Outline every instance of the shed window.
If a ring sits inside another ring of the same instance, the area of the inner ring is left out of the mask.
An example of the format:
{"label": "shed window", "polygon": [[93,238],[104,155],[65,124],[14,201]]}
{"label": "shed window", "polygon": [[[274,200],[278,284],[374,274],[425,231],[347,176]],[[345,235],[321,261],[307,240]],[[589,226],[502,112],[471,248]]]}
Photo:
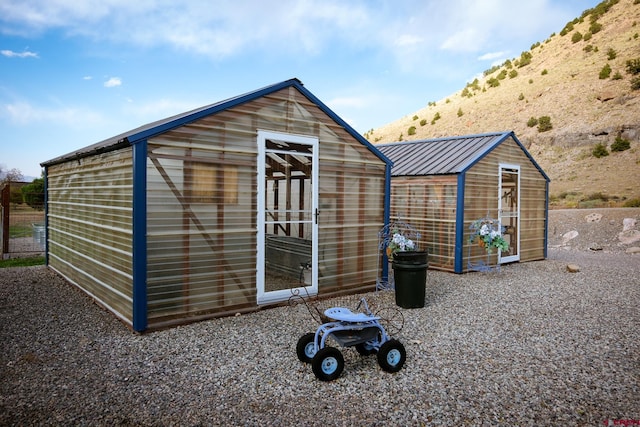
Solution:
{"label": "shed window", "polygon": [[190,183],[190,201],[193,203],[213,203],[238,204],[238,172],[236,166],[194,162],[186,169],[191,175],[191,179],[184,180]]}

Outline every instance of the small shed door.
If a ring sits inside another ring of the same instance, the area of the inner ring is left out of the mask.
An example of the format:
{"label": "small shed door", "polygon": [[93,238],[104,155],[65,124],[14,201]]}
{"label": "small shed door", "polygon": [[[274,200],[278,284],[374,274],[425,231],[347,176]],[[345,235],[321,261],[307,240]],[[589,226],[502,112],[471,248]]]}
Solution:
{"label": "small shed door", "polygon": [[499,212],[499,220],[501,224],[505,229],[504,236],[509,245],[509,251],[503,253],[499,252],[499,263],[505,263],[519,261],[520,257],[520,166],[509,164],[499,164],[500,174],[499,181],[500,185],[498,206]]}
{"label": "small shed door", "polygon": [[295,292],[306,291],[310,296],[318,293],[317,267],[318,198],[318,138],[267,131],[258,131],[258,207],[257,290],[257,303],[261,304],[287,300]]}

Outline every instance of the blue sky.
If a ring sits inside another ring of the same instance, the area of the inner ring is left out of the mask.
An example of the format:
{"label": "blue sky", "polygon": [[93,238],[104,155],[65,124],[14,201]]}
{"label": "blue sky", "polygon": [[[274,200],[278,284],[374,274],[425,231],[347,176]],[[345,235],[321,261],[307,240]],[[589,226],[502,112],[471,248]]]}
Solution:
{"label": "blue sky", "polygon": [[595,0],[299,0],[223,0],[0,0],[0,168],[5,169],[19,168],[25,176],[40,176],[39,163],[156,120],[215,102],[294,77],[360,133],[393,121],[455,92],[492,65],[514,57],[563,28],[566,23],[600,2]]}

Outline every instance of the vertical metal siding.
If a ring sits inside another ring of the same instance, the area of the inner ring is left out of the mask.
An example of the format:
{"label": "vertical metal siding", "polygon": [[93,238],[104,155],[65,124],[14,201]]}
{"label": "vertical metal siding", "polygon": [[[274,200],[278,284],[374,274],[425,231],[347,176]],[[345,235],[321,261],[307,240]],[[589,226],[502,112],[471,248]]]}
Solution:
{"label": "vertical metal siding", "polygon": [[440,176],[398,177],[391,179],[391,220],[399,220],[410,224],[417,229],[421,236],[419,243],[420,249],[429,249],[429,264],[430,268],[448,271],[454,271],[454,265],[456,253],[456,226],[458,205],[457,200],[457,175]]}
{"label": "vertical metal siding", "polygon": [[47,167],[47,195],[48,249],[49,265],[112,311],[126,322],[132,323],[132,150],[128,148]]}
{"label": "vertical metal siding", "polygon": [[[499,163],[519,164],[521,168],[520,191],[520,261],[528,261],[544,259],[546,242],[545,235],[547,226],[546,213],[547,182],[545,178],[526,155],[515,141],[510,137],[493,150],[467,172],[465,195],[465,249],[463,253],[466,267],[469,255],[469,241],[470,232],[468,228],[472,221],[487,216],[498,218],[498,197]],[[471,248],[471,261],[475,262],[486,258],[486,252],[474,245]],[[497,255],[495,251],[490,262],[497,262]]]}
{"label": "vertical metal siding", "polygon": [[[326,294],[374,286],[377,275],[377,232],[383,226],[386,164],[293,87],[287,88],[253,101],[231,108],[165,133],[148,141],[147,185],[147,242],[148,272],[147,282],[149,327],[180,322],[192,316],[204,316],[256,306],[256,207],[257,129],[319,137],[320,142],[319,293]],[[211,192],[207,191],[200,178],[206,178]]]}

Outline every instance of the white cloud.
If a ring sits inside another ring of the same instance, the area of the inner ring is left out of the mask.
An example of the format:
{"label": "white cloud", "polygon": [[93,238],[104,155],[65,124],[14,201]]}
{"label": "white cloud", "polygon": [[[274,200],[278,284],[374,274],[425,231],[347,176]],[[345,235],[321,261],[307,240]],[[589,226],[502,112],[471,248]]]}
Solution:
{"label": "white cloud", "polygon": [[419,36],[407,34],[405,34],[398,37],[395,41],[395,45],[401,47],[414,46],[419,44],[423,42],[424,38]]}
{"label": "white cloud", "polygon": [[480,61],[493,60],[502,58],[506,57],[507,53],[508,52],[501,51],[499,52],[493,52],[487,53],[478,57],[479,62]]}
{"label": "white cloud", "polygon": [[32,52],[28,51],[21,52],[17,52],[10,50],[2,50],[0,53],[4,56],[11,58],[37,58],[39,57],[37,53]]}
{"label": "white cloud", "polygon": [[91,80],[94,78],[91,76],[85,76],[84,75],[83,80],[88,80],[86,81]]}
{"label": "white cloud", "polygon": [[104,83],[104,87],[110,88],[113,87],[121,86],[122,84],[122,82],[120,78],[118,77],[112,77]]}
{"label": "white cloud", "polygon": [[164,117],[168,117],[201,107],[208,104],[204,103],[172,100],[164,98],[139,104],[128,98],[126,100],[127,103],[124,107],[124,113],[128,116],[134,115],[140,118],[140,121],[148,121],[157,120]]}
{"label": "white cloud", "polygon": [[104,121],[100,114],[80,108],[67,107],[55,108],[41,108],[35,107],[27,102],[16,102],[8,104],[2,105],[0,112],[0,117],[5,117],[14,124],[21,125],[30,125],[36,123],[46,122],[58,125],[62,124],[74,127],[84,127],[88,125],[95,125]]}
{"label": "white cloud", "polygon": [[60,29],[70,37],[86,37],[99,41],[115,42],[125,46],[164,47],[217,59],[258,51],[274,52],[281,55],[316,54],[332,48],[333,43],[393,56],[402,67],[419,69],[434,61],[439,49],[446,53],[455,53],[507,50],[510,43],[531,43],[531,33],[548,27],[550,35],[573,17],[567,11],[568,7],[559,0],[530,0],[523,2],[508,0],[458,0],[438,1],[408,0],[402,2],[357,0],[346,2],[339,0],[284,0],[276,2],[241,0],[212,4],[210,0],[192,0],[185,2],[170,0],[131,1],[127,0],[5,0],[0,3],[0,23],[5,34],[32,35],[52,29]]}

